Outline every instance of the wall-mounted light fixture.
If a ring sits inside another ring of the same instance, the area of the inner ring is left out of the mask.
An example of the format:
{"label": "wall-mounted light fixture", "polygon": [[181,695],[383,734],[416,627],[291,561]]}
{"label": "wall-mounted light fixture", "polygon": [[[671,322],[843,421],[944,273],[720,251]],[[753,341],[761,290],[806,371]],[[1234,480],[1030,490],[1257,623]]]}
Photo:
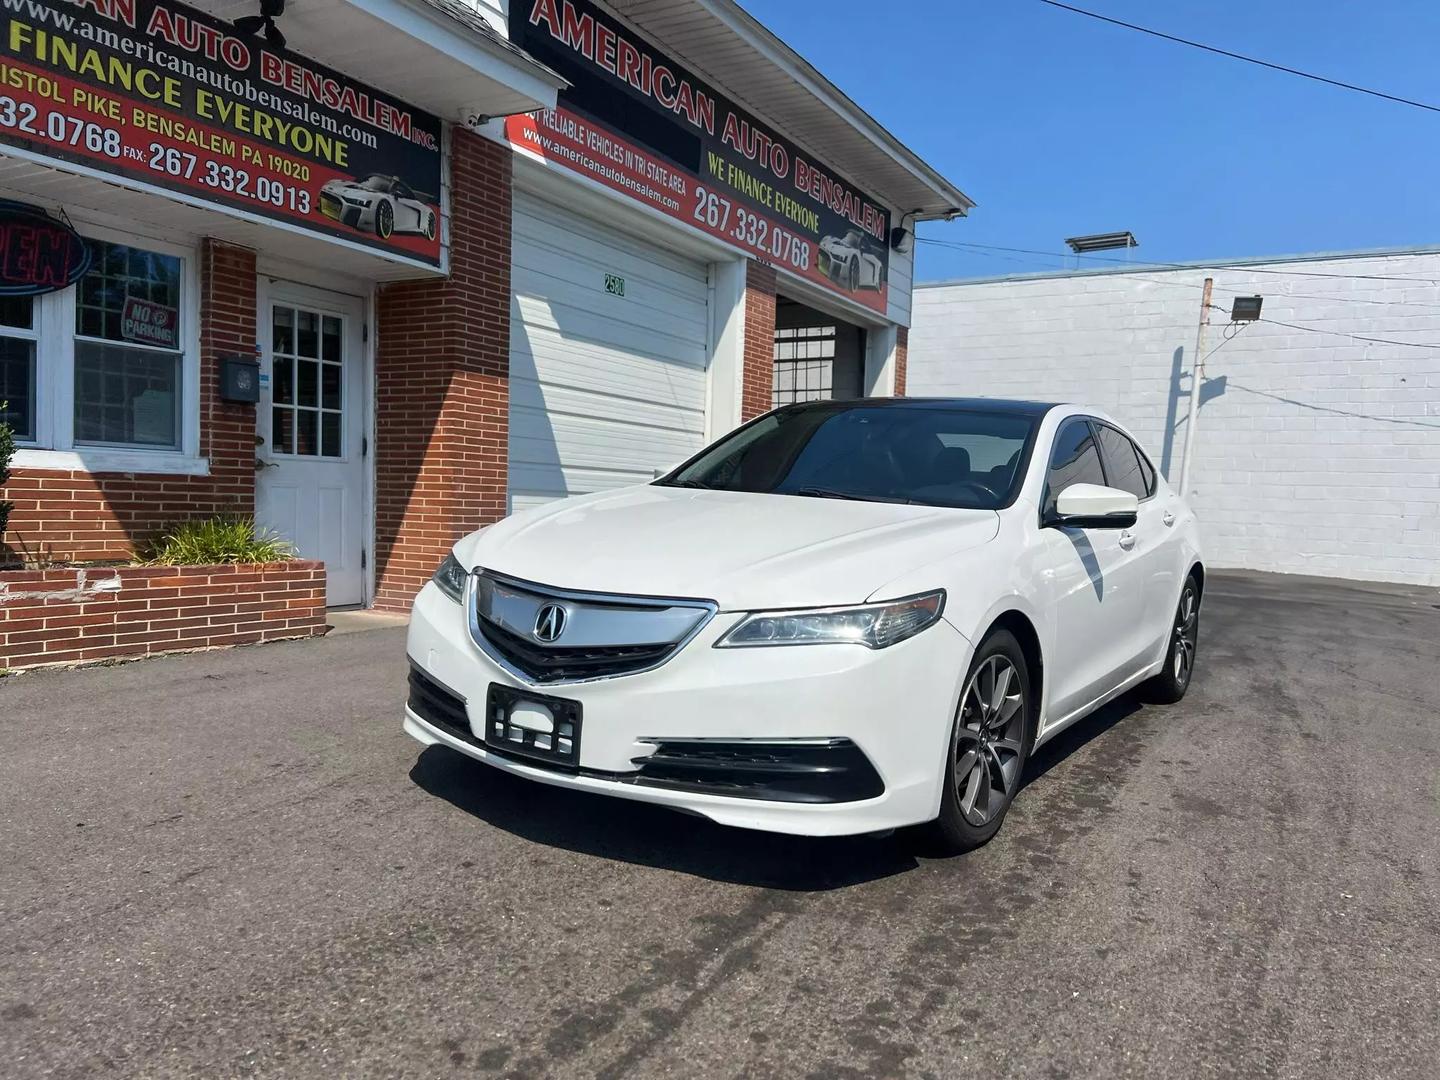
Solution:
{"label": "wall-mounted light fixture", "polygon": [[1245,322],[1260,320],[1263,301],[1263,296],[1256,295],[1254,296],[1238,296],[1233,299],[1231,315],[1231,322]]}

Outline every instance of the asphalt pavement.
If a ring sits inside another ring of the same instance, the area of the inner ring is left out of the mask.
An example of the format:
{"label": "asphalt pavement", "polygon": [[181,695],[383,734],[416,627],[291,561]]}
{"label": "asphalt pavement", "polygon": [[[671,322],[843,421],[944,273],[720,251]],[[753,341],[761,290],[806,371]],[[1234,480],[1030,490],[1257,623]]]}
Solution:
{"label": "asphalt pavement", "polygon": [[403,631],[384,628],[341,637],[0,679],[0,1072],[7,1077],[819,1077],[901,1076],[1433,1078],[1440,1074],[1440,592],[1216,573],[1205,605],[1197,680],[1185,702],[1165,709],[1123,699],[1042,750],[999,837],[964,858],[930,859],[904,838],[813,841],[731,830],[654,808],[528,784],[402,735]]}

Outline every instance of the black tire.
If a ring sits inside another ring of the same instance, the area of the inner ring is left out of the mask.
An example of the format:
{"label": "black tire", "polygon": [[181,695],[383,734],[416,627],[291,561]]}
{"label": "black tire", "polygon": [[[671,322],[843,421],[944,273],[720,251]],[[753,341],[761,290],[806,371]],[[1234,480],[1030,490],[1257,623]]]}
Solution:
{"label": "black tire", "polygon": [[433,241],[436,236],[436,215],[432,212],[427,219],[425,233],[426,240]]}
{"label": "black tire", "polygon": [[381,201],[376,210],[375,227],[376,235],[383,239],[387,239],[393,234],[394,220],[394,211],[389,201]]}
{"label": "black tire", "polygon": [[851,291],[855,291],[859,289],[860,266],[858,257],[852,257],[848,270],[848,287]]}
{"label": "black tire", "polygon": [[[939,854],[960,854],[987,843],[998,831],[1019,788],[1033,744],[1037,708],[1023,651],[1013,634],[1002,629],[989,634],[976,651],[967,674],[947,745],[943,789],[939,817],[920,830],[928,848]],[[986,719],[976,711],[986,707],[975,691],[984,687],[985,673],[1007,665],[1019,685],[1020,703],[1015,711],[1006,715],[1008,696],[997,706],[994,716],[1005,716],[1002,726],[993,729],[1006,737],[979,741],[976,725],[988,727]],[[982,813],[976,788],[979,767],[984,761],[986,804]],[[996,783],[1004,780],[1003,792],[995,792]]]}
{"label": "black tire", "polygon": [[1174,704],[1184,697],[1192,680],[1198,647],[1201,592],[1198,578],[1192,573],[1186,580],[1178,601],[1162,670],[1145,683],[1144,696],[1150,701],[1160,704]]}

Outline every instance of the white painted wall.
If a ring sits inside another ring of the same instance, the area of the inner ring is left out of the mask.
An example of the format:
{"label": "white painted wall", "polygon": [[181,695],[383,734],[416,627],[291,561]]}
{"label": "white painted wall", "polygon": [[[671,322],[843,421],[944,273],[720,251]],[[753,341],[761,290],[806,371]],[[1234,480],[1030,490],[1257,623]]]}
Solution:
{"label": "white painted wall", "polygon": [[[888,275],[887,318],[892,322],[901,326],[909,326],[912,318],[912,297],[914,249],[913,244],[909,252],[899,252],[891,249],[889,253]],[[901,215],[892,212],[892,221],[898,222]]]}
{"label": "white painted wall", "polygon": [[[1008,396],[1095,403],[1129,424],[1166,475],[1178,483],[1202,283],[1207,274],[1215,278],[1215,302],[1225,310],[1213,313],[1191,491],[1213,565],[1440,586],[1440,255],[1439,251],[1234,265],[1208,270],[1109,272],[917,286],[908,358],[909,394]],[[1323,335],[1264,322],[1227,330],[1231,298],[1256,293],[1264,295],[1264,318],[1328,331]],[[1423,348],[1362,341],[1352,334],[1415,343]]]}

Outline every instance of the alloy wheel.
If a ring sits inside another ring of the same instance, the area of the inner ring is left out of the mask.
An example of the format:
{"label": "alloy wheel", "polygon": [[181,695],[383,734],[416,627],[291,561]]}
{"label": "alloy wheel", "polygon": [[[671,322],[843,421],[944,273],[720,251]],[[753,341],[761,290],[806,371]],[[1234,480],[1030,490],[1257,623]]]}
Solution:
{"label": "alloy wheel", "polygon": [[982,827],[1001,813],[1018,786],[1026,718],[1024,679],[1006,656],[997,654],[986,658],[972,676],[962,698],[954,747],[955,761],[953,771],[956,800],[969,825]]}
{"label": "alloy wheel", "polygon": [[1181,687],[1188,683],[1193,667],[1198,636],[1198,596],[1193,582],[1187,582],[1178,606],[1172,637],[1172,669],[1175,680]]}

